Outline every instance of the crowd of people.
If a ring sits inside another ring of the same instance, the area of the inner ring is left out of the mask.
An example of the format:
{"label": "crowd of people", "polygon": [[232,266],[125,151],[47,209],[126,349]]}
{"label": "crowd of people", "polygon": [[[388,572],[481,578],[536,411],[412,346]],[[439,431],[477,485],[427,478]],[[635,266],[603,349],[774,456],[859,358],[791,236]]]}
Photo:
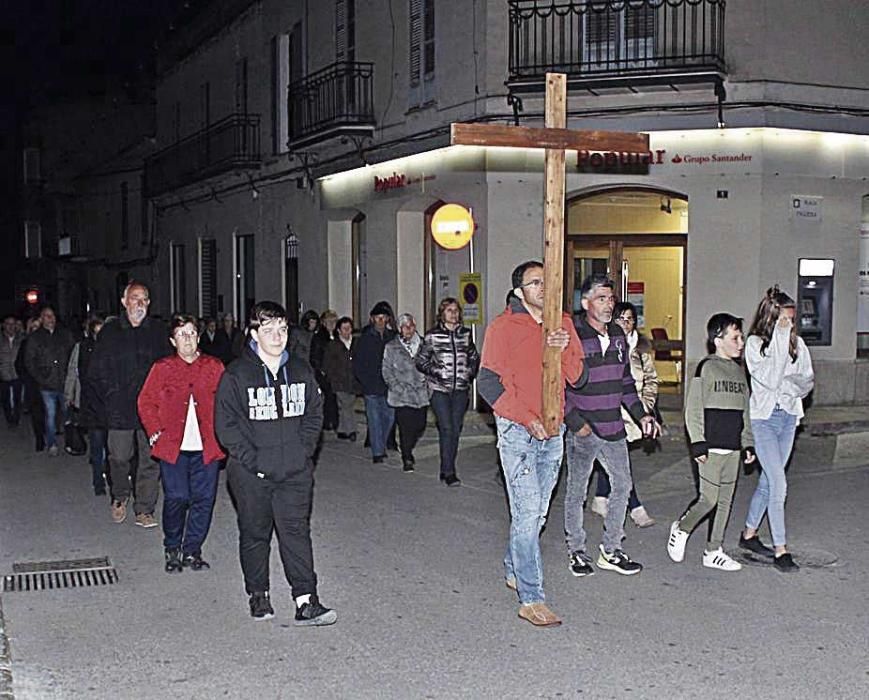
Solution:
{"label": "crowd of people", "polygon": [[[505,584],[519,596],[519,617],[539,627],[562,623],[545,602],[539,538],[563,461],[567,464],[564,516],[568,568],[575,577],[591,576],[598,569],[634,576],[644,568],[623,550],[625,518],[644,528],[656,524],[639,499],[630,468],[635,447],[655,440],[662,429],[657,404],[658,382],[650,343],[637,331],[637,308],[615,298],[613,281],[600,274],[587,278],[580,289],[583,314],[563,317],[559,329],[543,331],[543,265],[531,260],[514,269],[506,309],[488,327],[481,357],[456,299],[448,296],[439,303],[436,325],[421,335],[412,313],[395,314],[386,300],[373,305],[366,325],[355,333],[352,317],[307,311],[295,327],[279,303],[256,303],[242,330],[230,314],[216,321],[177,313],[167,325],[149,315],[150,295],[147,285],[133,281],[125,288],[118,317],[90,317],[79,339],[59,324],[51,306],[25,323],[11,316],[4,319],[0,347],[0,390],[6,423],[13,430],[26,412],[31,418],[36,450],[59,456],[58,435],[66,432],[66,451],[80,454],[69,437],[86,433],[94,494],[110,494],[110,520],[125,523],[131,501],[136,526],[157,528],[156,508],[161,484],[164,569],[169,574],[210,569],[203,552],[216,498],[219,469],[224,465],[237,513],[240,560],[252,618],[259,620],[273,617],[268,569],[272,532],[276,530],[285,575],[293,593],[296,625],[329,625],[338,615],[319,601],[310,530],[314,460],[323,431],[334,431],[337,440],[357,441],[356,399],[362,396],[371,460],[383,464],[391,447],[399,452],[404,473],[415,471],[414,449],[427,428],[430,405],[438,428],[440,482],[451,488],[462,485],[457,472],[458,447],[474,379],[479,393],[495,414],[498,450],[512,520],[504,566]],[[747,473],[759,465],[760,475],[738,546],[788,572],[799,569],[787,547],[785,528],[786,467],[805,398],[814,386],[811,359],[794,326],[794,300],[776,287],[767,291],[745,341],[740,318],[724,313],[714,314],[706,327],[710,355],[700,362],[688,387],[685,409],[689,448],[699,474],[699,497],[669,529],[667,551],[673,562],[683,562],[689,535],[704,518],[714,518],[702,559],[704,567],[733,572],[742,567],[722,546],[741,460]],[[543,347],[560,351],[563,387],[556,430],[543,426]],[[604,518],[603,540],[592,554],[582,517],[593,470],[600,471],[590,510]],[[773,546],[762,544],[757,532],[764,517],[768,517]]]}

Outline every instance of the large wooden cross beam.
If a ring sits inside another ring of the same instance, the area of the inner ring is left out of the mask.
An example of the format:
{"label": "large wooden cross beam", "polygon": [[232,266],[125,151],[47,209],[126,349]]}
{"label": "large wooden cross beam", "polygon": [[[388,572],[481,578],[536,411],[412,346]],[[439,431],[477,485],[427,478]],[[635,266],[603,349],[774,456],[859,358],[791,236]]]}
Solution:
{"label": "large wooden cross beam", "polygon": [[[560,328],[563,310],[563,299],[565,167],[565,150],[610,151],[634,153],[646,153],[649,149],[648,134],[571,130],[566,128],[566,74],[548,73],[546,79],[545,114],[544,128],[456,123],[451,126],[451,143],[455,145],[498,146],[545,149],[544,210],[544,333]],[[556,435],[560,427],[559,415],[564,387],[561,371],[560,353],[558,349],[544,346],[543,375],[543,423],[549,435]]]}

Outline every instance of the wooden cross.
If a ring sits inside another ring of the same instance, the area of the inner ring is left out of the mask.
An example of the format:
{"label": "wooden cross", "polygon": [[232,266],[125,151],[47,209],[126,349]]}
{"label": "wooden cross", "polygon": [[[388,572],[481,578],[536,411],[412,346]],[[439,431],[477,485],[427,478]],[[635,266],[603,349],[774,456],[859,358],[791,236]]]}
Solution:
{"label": "wooden cross", "polygon": [[[478,124],[455,123],[451,125],[451,141],[452,145],[499,146],[526,148],[545,148],[544,215],[544,332],[548,333],[561,327],[563,308],[565,150],[646,153],[649,149],[648,135],[622,132],[570,130],[566,128],[566,74],[546,73],[546,83],[544,128]],[[561,374],[560,350],[544,346],[543,367],[543,423],[548,435],[557,435],[560,427],[559,416],[564,386]]]}

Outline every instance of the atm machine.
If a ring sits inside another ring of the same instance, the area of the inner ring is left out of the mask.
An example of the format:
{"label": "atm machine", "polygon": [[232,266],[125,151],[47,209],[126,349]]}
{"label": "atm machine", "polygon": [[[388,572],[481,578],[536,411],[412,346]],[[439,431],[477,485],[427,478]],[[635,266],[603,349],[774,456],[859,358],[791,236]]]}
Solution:
{"label": "atm machine", "polygon": [[829,259],[805,259],[799,259],[798,291],[796,321],[799,333],[807,346],[828,346],[832,344],[833,290],[835,260]]}

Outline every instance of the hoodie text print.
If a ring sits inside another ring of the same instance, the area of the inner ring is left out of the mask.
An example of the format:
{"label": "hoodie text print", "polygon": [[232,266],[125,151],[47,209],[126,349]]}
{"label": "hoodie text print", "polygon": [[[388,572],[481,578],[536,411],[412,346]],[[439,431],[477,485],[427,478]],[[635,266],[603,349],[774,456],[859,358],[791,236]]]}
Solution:
{"label": "hoodie text print", "polygon": [[275,387],[269,386],[247,387],[249,416],[249,420],[263,421],[276,420],[280,417],[286,418],[304,415],[306,405],[305,396],[305,383],[293,383],[289,385],[282,383],[279,387],[281,395],[281,412],[279,416]]}

